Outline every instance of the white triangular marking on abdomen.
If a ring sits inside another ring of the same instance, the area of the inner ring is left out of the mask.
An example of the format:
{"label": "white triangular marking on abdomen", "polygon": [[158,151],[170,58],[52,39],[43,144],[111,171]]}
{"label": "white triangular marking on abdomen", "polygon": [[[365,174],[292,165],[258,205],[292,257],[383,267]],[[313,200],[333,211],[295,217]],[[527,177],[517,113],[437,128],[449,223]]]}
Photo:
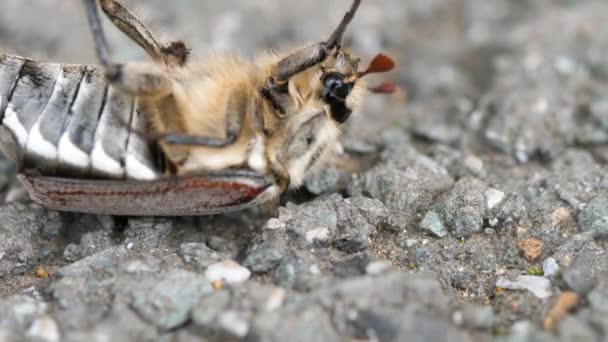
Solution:
{"label": "white triangular marking on abdomen", "polygon": [[155,172],[139,160],[135,155],[130,154],[127,155],[125,163],[127,176],[130,178],[141,180],[152,180],[158,178]]}
{"label": "white triangular marking on abdomen", "polygon": [[94,170],[97,170],[112,176],[116,176],[119,177],[123,176],[124,172],[119,162],[111,158],[105,151],[102,144],[100,140],[95,143],[91,156],[91,163]]}
{"label": "white triangular marking on abdomen", "polygon": [[16,112],[15,112],[11,103],[9,103],[6,110],[5,116],[2,123],[9,129],[11,130],[20,146],[24,149],[26,142],[27,144],[28,133],[24,126],[22,125]]}
{"label": "white triangular marking on abdomen", "polygon": [[70,166],[75,166],[84,169],[88,169],[90,162],[90,158],[87,153],[86,153],[72,143],[69,137],[69,132],[65,132],[60,139],[58,151],[59,156],[60,164],[64,164]]}
{"label": "white triangular marking on abdomen", "polygon": [[40,120],[35,123],[28,140],[27,143],[26,151],[38,156],[42,157],[48,160],[55,161],[57,157],[57,148],[50,142],[44,139],[40,131]]}

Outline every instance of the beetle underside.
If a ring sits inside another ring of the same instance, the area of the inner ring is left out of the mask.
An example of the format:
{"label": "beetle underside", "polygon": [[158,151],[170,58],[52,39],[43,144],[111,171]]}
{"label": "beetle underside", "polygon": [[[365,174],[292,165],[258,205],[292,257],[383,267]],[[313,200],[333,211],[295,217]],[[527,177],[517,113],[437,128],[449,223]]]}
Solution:
{"label": "beetle underside", "polygon": [[[357,79],[374,72],[385,72],[393,67],[393,61],[379,54],[366,71],[357,72],[358,59],[341,58],[341,37],[362,1],[354,0],[350,10],[328,40],[313,44],[284,57],[271,66],[267,79],[256,91],[284,117],[282,104],[291,78],[332,58],[336,60],[332,77],[322,77],[320,86],[332,88],[322,93],[330,111],[325,119],[325,104],[312,96],[312,100],[318,107],[314,111],[337,132],[326,142],[313,134],[329,137],[321,128],[305,137],[300,126],[285,125],[285,131],[275,132],[267,129],[264,115],[256,112],[255,120],[261,116],[263,121],[252,125],[264,127],[249,138],[244,134],[245,146],[251,145],[250,141],[282,137],[287,133],[299,137],[302,142],[287,135],[284,140],[276,140],[274,153],[252,148],[262,158],[269,158],[262,163],[252,163],[258,159],[248,158],[249,165],[231,166],[216,172],[188,172],[183,176],[176,176],[176,163],[165,150],[170,146],[226,147],[239,138],[228,123],[227,140],[175,132],[149,132],[151,124],[148,99],[171,83],[164,75],[145,72],[126,71],[124,66],[110,62],[97,10],[98,3],[115,25],[146,50],[156,63],[168,71],[185,66],[189,51],[182,42],[161,45],[141,22],[114,0],[84,0],[101,66],[71,65],[38,62],[0,53],[0,147],[19,167],[21,179],[35,202],[52,209],[100,214],[173,216],[182,215],[205,215],[242,209],[274,198],[290,184],[290,175],[296,186],[300,184],[308,171],[338,136],[337,126],[345,121],[352,111],[347,98]],[[347,79],[342,73],[342,59],[354,65]],[[285,166],[300,165],[303,170],[288,172]],[[282,156],[280,151],[294,152],[292,157]],[[282,159],[300,157],[291,164]],[[305,150],[292,151],[299,143]],[[156,111],[167,111],[167,107],[159,106]]]}

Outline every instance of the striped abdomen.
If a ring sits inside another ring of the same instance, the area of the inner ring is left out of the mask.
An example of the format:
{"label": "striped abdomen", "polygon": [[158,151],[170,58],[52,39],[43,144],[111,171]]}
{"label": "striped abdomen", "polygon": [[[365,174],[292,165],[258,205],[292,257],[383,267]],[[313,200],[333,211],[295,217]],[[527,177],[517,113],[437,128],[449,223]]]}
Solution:
{"label": "striped abdomen", "polygon": [[144,115],[138,110],[137,99],[120,92],[106,81],[100,68],[95,66],[43,63],[0,53],[0,146],[10,158],[17,162],[21,170],[38,169],[45,175],[115,178],[155,179],[159,174],[149,143],[134,131],[143,131],[146,125]]}

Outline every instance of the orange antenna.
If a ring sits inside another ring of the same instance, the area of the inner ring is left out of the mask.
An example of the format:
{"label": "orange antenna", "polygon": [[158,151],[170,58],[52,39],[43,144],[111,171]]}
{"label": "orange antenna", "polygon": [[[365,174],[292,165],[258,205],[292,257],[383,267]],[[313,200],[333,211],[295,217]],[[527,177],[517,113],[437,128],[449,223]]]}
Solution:
{"label": "orange antenna", "polygon": [[359,72],[357,76],[360,77],[359,78],[372,73],[382,73],[387,72],[391,70],[395,67],[395,62],[389,57],[383,54],[378,54],[370,63],[367,69],[363,72]]}

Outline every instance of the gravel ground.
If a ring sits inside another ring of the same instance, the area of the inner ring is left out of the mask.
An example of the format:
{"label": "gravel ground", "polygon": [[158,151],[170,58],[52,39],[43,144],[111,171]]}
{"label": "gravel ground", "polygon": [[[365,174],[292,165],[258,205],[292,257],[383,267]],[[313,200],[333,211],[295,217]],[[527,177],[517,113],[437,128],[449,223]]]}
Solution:
{"label": "gravel ground", "polygon": [[[0,341],[126,341],[135,340],[184,341],[212,340],[309,341],[367,340],[374,341],[608,341],[608,73],[608,3],[603,0],[574,1],[568,0],[366,0],[349,33],[349,45],[366,58],[385,50],[398,61],[398,70],[387,76],[402,87],[393,97],[373,97],[350,125],[344,141],[347,157],[367,166],[353,175],[340,168],[328,168],[296,193],[287,195],[275,215],[256,209],[233,214],[199,218],[120,218],[51,212],[28,202],[14,179],[11,163],[0,161],[0,184],[5,198],[0,207]],[[209,51],[236,49],[243,55],[325,37],[350,1],[243,0],[199,1],[128,0],[158,32],[188,41],[200,57]],[[77,1],[47,0],[4,0],[0,2],[0,45],[3,50],[36,58],[83,63],[94,62],[92,46]],[[142,53],[115,31],[109,31],[115,57],[122,60],[143,58]]]}

